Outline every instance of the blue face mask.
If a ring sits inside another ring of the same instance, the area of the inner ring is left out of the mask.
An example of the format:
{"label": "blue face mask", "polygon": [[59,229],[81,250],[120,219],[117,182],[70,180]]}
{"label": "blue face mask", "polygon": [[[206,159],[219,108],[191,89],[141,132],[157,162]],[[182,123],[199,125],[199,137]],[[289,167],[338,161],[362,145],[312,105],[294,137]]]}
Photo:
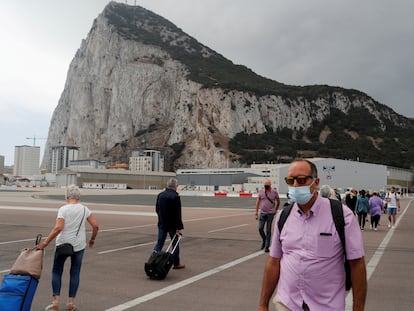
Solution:
{"label": "blue face mask", "polygon": [[292,202],[295,202],[299,204],[303,205],[309,202],[314,194],[310,192],[310,187],[311,187],[313,183],[312,181],[312,184],[307,186],[302,186],[298,187],[288,186],[288,192]]}

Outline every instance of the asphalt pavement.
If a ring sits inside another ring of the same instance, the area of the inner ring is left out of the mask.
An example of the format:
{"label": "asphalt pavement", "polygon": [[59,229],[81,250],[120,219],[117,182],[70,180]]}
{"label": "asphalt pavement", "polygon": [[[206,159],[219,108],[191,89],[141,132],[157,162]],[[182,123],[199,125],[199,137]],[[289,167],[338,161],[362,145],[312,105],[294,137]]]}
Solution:
{"label": "asphalt pavement", "polygon": [[[181,259],[188,266],[182,270],[171,270],[166,279],[162,281],[149,280],[146,276],[143,267],[155,243],[157,233],[154,206],[156,193],[147,194],[132,192],[102,192],[82,191],[82,201],[92,210],[101,227],[94,248],[86,250],[81,275],[81,282],[76,303],[81,311],[94,311],[149,310],[153,311],[236,310],[256,310],[259,297],[265,261],[268,255],[260,250],[260,239],[254,214],[254,198],[195,197],[182,196],[184,225],[184,235],[181,245]],[[387,229],[386,217],[382,217],[378,231],[365,230],[363,234],[365,246],[368,277],[368,296],[365,310],[412,310],[414,305],[414,270],[412,266],[414,259],[414,210],[412,198],[403,198],[396,229]],[[63,189],[41,190],[26,190],[10,192],[0,191],[0,277],[7,273],[22,248],[32,246],[37,233],[47,236],[55,222],[57,208],[64,203]],[[53,246],[49,245],[45,254],[43,271],[32,307],[33,311],[41,311],[51,300],[51,288],[50,279],[53,251]],[[62,284],[62,298],[64,303],[67,297],[69,267],[67,263]],[[348,309],[352,310],[352,297],[348,296]]]}

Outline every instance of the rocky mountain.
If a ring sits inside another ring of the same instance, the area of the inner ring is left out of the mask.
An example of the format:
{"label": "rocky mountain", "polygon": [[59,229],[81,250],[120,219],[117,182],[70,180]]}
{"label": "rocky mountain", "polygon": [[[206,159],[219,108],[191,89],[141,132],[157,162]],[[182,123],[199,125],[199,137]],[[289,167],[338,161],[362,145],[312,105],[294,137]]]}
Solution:
{"label": "rocky mountain", "polygon": [[[111,2],[95,20],[87,37],[82,43],[70,65],[64,90],[52,117],[42,167],[49,167],[51,147],[65,145],[80,147],[80,158],[103,160],[110,162],[127,162],[132,150],[145,147],[165,151],[168,169],[218,167],[224,165],[238,166],[260,161],[284,161],[298,155],[330,156],[332,152],[339,158],[356,158],[368,161],[407,167],[413,166],[413,142],[405,137],[414,134],[413,121],[402,116],[360,91],[322,85],[308,86],[291,86],[259,76],[244,66],[234,64],[226,58],[200,43],[167,20],[141,7]],[[348,147],[352,150],[352,154],[344,152]]]}

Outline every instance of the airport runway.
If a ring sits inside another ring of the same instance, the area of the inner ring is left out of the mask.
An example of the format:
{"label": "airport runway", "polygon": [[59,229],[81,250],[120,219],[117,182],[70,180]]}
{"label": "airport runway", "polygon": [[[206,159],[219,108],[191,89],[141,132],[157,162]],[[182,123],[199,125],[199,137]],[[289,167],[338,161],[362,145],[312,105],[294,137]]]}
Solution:
{"label": "airport runway", "polygon": [[[155,193],[147,194],[124,191],[100,192],[82,191],[82,200],[94,213],[101,227],[95,247],[86,251],[82,268],[81,282],[76,303],[81,311],[103,311],[140,310],[163,311],[167,310],[184,311],[204,310],[209,311],[256,310],[260,292],[263,270],[267,255],[259,250],[260,240],[254,215],[254,199],[245,198],[183,197],[184,236],[181,246],[181,257],[187,268],[183,270],[172,270],[164,281],[152,281],[146,277],[143,266],[151,251],[156,239],[156,216],[154,212]],[[414,212],[412,199],[403,199],[401,212],[396,229],[389,231],[386,227],[386,218],[382,217],[379,232],[365,230],[364,237],[369,282],[366,310],[412,310],[414,305],[414,270],[412,266],[414,259]],[[22,248],[32,246],[36,234],[40,233],[46,236],[54,225],[57,208],[64,203],[62,189],[32,190],[23,189],[18,191],[0,191],[0,277],[7,273]],[[50,244],[46,251],[43,272],[31,310],[40,311],[51,301],[50,271],[52,262],[53,248]],[[63,277],[62,302],[66,302],[68,283],[68,263]]]}

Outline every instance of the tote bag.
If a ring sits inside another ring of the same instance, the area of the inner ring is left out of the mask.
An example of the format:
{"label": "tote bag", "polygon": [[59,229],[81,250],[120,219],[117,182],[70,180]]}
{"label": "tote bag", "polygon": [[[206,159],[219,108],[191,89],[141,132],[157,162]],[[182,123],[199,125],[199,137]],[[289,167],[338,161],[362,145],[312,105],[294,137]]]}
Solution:
{"label": "tote bag", "polygon": [[[34,247],[29,249],[27,248],[23,249],[13,265],[11,269],[10,273],[16,275],[28,275],[32,276],[37,279],[40,279],[43,264],[43,260],[44,250],[38,250]],[[36,246],[40,241],[42,236],[38,235],[36,238]]]}

